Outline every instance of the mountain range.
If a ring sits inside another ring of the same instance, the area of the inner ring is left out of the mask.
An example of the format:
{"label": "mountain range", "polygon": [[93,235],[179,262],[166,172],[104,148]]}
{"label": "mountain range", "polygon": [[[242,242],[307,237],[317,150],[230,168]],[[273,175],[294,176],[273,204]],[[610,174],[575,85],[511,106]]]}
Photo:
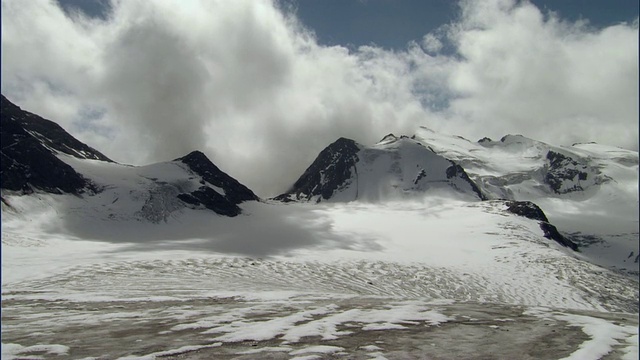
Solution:
{"label": "mountain range", "polygon": [[442,197],[470,203],[487,201],[501,203],[505,211],[539,222],[544,236],[587,257],[590,261],[609,268],[637,273],[639,260],[637,188],[638,152],[590,143],[558,148],[520,135],[507,135],[498,141],[486,138],[473,142],[461,137],[441,134],[424,127],[411,136],[388,134],[375,144],[368,146],[342,137],[326,147],[286,192],[271,199],[261,199],[248,188],[217,167],[199,150],[173,160],[144,166],[132,166],[116,163],[100,152],[76,139],[55,123],[23,110],[2,96],[2,157],[1,182],[3,207],[12,208],[12,198],[43,193],[62,195],[69,194],[82,199],[82,205],[68,208],[68,212],[88,214],[109,221],[138,221],[153,223],[177,221],[185,211],[211,211],[216,215],[234,217],[242,214],[245,202],[280,203],[335,203],[352,202],[375,203],[437,197]]}
{"label": "mountain range", "polygon": [[172,160],[141,166],[121,164],[79,141],[55,123],[21,109],[3,96],[0,103],[2,232],[2,358],[151,359],[170,356],[188,359],[309,358],[341,357],[388,359],[405,358],[638,359],[638,152],[593,143],[555,146],[519,135],[507,135],[497,141],[486,138],[476,141],[419,127],[413,135],[389,134],[373,145],[341,137],[327,146],[282,195],[263,199],[196,150]]}

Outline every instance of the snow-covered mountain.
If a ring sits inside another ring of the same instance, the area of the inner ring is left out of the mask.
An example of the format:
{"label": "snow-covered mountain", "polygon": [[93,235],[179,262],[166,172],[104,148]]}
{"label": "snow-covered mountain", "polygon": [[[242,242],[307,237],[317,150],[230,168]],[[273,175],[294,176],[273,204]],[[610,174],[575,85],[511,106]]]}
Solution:
{"label": "snow-covered mountain", "polygon": [[638,239],[638,152],[594,144],[575,144],[569,147],[554,146],[519,135],[506,135],[499,142],[486,138],[473,142],[461,137],[437,133],[423,126],[412,137],[388,135],[375,145],[368,147],[342,137],[324,149],[288,191],[274,199],[286,202],[295,201],[328,202],[363,201],[381,202],[396,199],[418,199],[425,196],[442,195],[474,201],[491,199],[508,201],[530,202],[548,216],[547,222],[556,226],[558,242],[575,249],[579,245],[584,256],[600,265],[638,273],[640,258]]}
{"label": "snow-covered mountain", "polygon": [[[490,198],[498,198],[515,199],[527,197],[560,197],[567,195],[579,197],[597,190],[601,184],[609,182],[612,178],[603,173],[601,164],[590,156],[578,151],[580,144],[569,147],[557,147],[519,135],[506,135],[499,142],[484,138],[475,143],[461,137],[437,133],[422,126],[412,138],[430,148],[439,154],[459,163],[478,184],[484,193]],[[621,161],[630,167],[637,166],[638,162],[637,152],[617,149],[622,158]],[[599,148],[602,156],[612,149]]]}
{"label": "snow-covered mountain", "polygon": [[318,202],[325,201],[352,201],[356,200],[371,201],[386,200],[405,197],[413,197],[417,193],[447,192],[469,200],[485,200],[484,196],[462,167],[450,160],[435,153],[417,141],[404,136],[399,137],[389,134],[376,144],[369,147],[357,143],[351,139],[340,138],[322,151],[311,165],[294,184],[290,190],[274,199],[285,201],[301,200]]}
{"label": "snow-covered mountain", "polygon": [[77,140],[56,124],[19,108],[2,96],[2,163],[1,176],[4,202],[10,206],[4,195],[11,194],[29,194],[35,191],[57,194],[72,194],[82,197],[85,207],[98,218],[143,219],[153,222],[165,221],[183,209],[209,209],[220,215],[235,216],[242,212],[238,205],[245,201],[260,200],[253,192],[219,169],[202,152],[194,151],[183,157],[167,162],[138,167],[123,165],[114,162],[96,150]]}
{"label": "snow-covered mountain", "polygon": [[532,201],[542,208],[550,220],[569,238],[580,245],[581,252],[592,261],[607,267],[615,267],[637,273],[640,259],[638,237],[638,152],[592,143],[563,146],[554,146],[519,135],[506,135],[499,142],[485,138],[475,142],[459,137],[435,132],[427,128],[421,128],[412,138],[443,156],[460,164],[488,198],[524,201]]}
{"label": "snow-covered mountain", "polygon": [[274,201],[262,201],[250,190],[220,170],[198,150],[175,160],[137,167],[118,164],[76,140],[58,126],[22,110],[2,98],[2,358],[152,358],[176,356],[182,358],[318,358],[344,355],[359,358],[552,358],[597,359],[608,354],[613,358],[638,358],[638,267],[626,251],[637,253],[637,153],[590,143],[560,148],[518,136],[475,142],[422,129],[412,137],[389,135],[371,147],[342,138],[327,147],[288,192]]}

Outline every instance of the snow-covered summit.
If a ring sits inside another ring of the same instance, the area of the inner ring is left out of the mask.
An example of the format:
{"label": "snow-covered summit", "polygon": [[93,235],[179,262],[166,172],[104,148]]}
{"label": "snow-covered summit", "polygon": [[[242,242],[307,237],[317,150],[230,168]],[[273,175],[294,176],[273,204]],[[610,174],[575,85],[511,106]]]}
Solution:
{"label": "snow-covered summit", "polygon": [[556,197],[572,193],[582,193],[597,189],[600,184],[607,182],[611,178],[601,172],[600,168],[588,156],[584,156],[570,148],[554,146],[520,135],[506,135],[496,142],[486,137],[475,143],[461,137],[437,133],[429,129],[420,128],[412,138],[442,155],[460,164],[488,197],[521,200],[542,197]]}
{"label": "snow-covered summit", "polygon": [[436,132],[426,128],[420,128],[412,138],[443,156],[460,164],[488,198],[522,201],[532,201],[543,209],[550,221],[581,247],[581,251],[592,261],[605,266],[613,266],[637,272],[640,261],[638,243],[638,152],[592,143],[555,146],[520,135],[506,135],[499,142],[484,137],[476,143],[461,137]]}
{"label": "snow-covered summit", "polygon": [[312,164],[294,184],[290,190],[275,198],[280,200],[330,201],[351,201],[355,200],[374,201],[402,198],[407,196],[414,197],[420,194],[439,192],[471,200],[481,200],[485,198],[481,191],[467,175],[464,169],[453,161],[437,154],[417,141],[406,136],[397,137],[390,133],[372,147],[359,144],[352,140],[341,138],[323,150]]}

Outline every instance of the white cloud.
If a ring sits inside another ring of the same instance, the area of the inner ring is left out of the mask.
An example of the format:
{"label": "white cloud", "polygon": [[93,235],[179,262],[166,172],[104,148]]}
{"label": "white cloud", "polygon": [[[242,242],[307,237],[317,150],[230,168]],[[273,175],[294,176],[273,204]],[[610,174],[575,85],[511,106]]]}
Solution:
{"label": "white cloud", "polygon": [[529,2],[504,1],[478,2],[467,1],[462,3],[463,20],[449,33],[463,59],[457,63],[451,74],[450,88],[462,96],[452,102],[450,110],[467,119],[473,131],[484,129],[495,136],[507,132],[517,132],[543,140],[562,143],[590,140],[638,149],[638,24],[618,25],[601,30],[592,30],[582,23],[573,24],[562,21],[551,14],[545,16]]}
{"label": "white cloud", "polygon": [[[410,133],[420,124],[476,139],[488,135],[496,138],[506,133],[519,133],[553,143],[595,141],[638,149],[638,24],[624,24],[600,30],[561,21],[526,2],[500,1],[461,1],[462,16],[458,21],[423,37],[420,45],[412,42],[401,52],[367,46],[354,50],[319,45],[311,33],[271,1],[114,1],[112,14],[105,21],[65,15],[53,1],[38,0],[28,1],[2,0],[2,92],[24,108],[55,120],[80,138],[118,161],[138,164],[177,158],[196,148],[205,151],[217,165],[264,196],[282,191],[296,179],[322,148],[342,135],[370,144],[389,132]],[[453,44],[457,54],[442,54],[443,42]]]}
{"label": "white cloud", "polygon": [[428,33],[423,37],[422,41],[422,45],[424,49],[428,52],[433,53],[437,53],[443,48],[443,44],[442,43],[435,34],[431,33]]}

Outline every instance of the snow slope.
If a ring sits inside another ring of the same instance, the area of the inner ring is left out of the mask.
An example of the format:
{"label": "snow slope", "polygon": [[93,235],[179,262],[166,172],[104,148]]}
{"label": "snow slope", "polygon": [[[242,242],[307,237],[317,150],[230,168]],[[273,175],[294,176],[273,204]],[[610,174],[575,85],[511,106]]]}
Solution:
{"label": "snow slope", "polygon": [[517,135],[507,135],[500,141],[487,140],[475,142],[459,137],[434,132],[426,128],[422,128],[412,137],[440,154],[460,164],[488,197],[533,201],[543,209],[550,221],[581,247],[581,251],[589,260],[601,265],[624,270],[637,275],[639,270],[640,252],[638,238],[638,152],[596,144],[577,144],[567,147],[557,147]]}
{"label": "snow slope", "polygon": [[[236,205],[242,201],[259,199],[254,194],[227,176],[234,183],[230,184],[226,182],[212,184],[207,172],[203,175],[191,168],[183,158],[172,161],[137,167],[96,160],[79,159],[65,154],[60,154],[56,156],[89,181],[96,190],[92,192],[74,196],[49,194],[41,192],[29,196],[43,201],[42,206],[55,208],[59,212],[64,213],[64,221],[51,225],[58,228],[50,231],[64,231],[80,235],[84,232],[90,231],[95,224],[85,222],[99,219],[117,221],[118,226],[108,225],[105,231],[117,236],[117,228],[125,228],[131,224],[135,227],[141,222],[156,223],[165,223],[185,212],[194,211],[203,211],[215,217],[217,212],[222,215],[235,216],[242,210]],[[29,197],[10,191],[3,191],[3,206],[16,208],[7,215],[32,216],[37,209],[20,207],[23,202],[30,203]],[[200,193],[203,189],[214,195],[214,204],[200,203],[195,199],[184,201],[182,197]],[[243,197],[238,200],[238,192]]]}
{"label": "snow slope", "polygon": [[[315,204],[247,201],[241,204],[242,213],[234,217],[221,216],[200,207],[176,203],[176,193],[192,191],[203,184],[216,188],[180,161],[137,167],[57,155],[103,190],[88,196],[36,192],[28,197],[4,192],[2,208],[2,358],[42,357],[149,359],[161,358],[322,358],[328,356],[354,356],[362,358],[414,358],[427,355],[435,357],[481,358],[497,353],[505,357],[536,358],[582,357],[593,348],[614,358],[637,358],[637,281],[582,260],[580,255],[544,237],[537,221],[508,212],[504,200],[474,201],[452,199],[450,191],[414,200]],[[538,343],[547,338],[558,339],[541,351]],[[463,344],[450,339],[467,338]],[[484,346],[488,339],[497,346]]]}
{"label": "snow slope", "polygon": [[[185,225],[209,229],[208,236],[150,241],[125,232],[121,240],[93,241],[51,228],[70,215],[56,207],[58,202],[69,203],[72,195],[41,195],[37,197],[13,197],[14,209],[3,208],[2,256],[3,358],[42,357],[153,359],[162,356],[186,358],[294,358],[302,356],[354,356],[364,358],[413,358],[428,355],[435,357],[481,358],[494,354],[524,358],[580,358],[593,345],[616,358],[637,356],[637,282],[579,259],[571,251],[544,237],[536,221],[509,213],[502,201],[470,202],[441,197],[377,204],[356,202],[316,204],[244,202],[242,216],[197,217],[207,212],[187,209],[158,224],[133,220],[141,237],[151,228],[168,233]],[[88,211],[83,218],[94,231],[116,231],[126,223],[120,219],[96,217]],[[246,230],[229,243],[224,234],[239,231],[238,219]],[[541,352],[539,342],[544,338],[558,338]],[[28,210],[30,217],[14,213],[15,209]],[[498,347],[484,347],[488,339]],[[248,237],[244,246],[235,244]],[[451,340],[465,336],[465,342]],[[273,230],[265,225],[275,223]]]}
{"label": "snow slope", "polygon": [[[272,358],[276,359],[355,358],[503,358],[634,359],[638,357],[638,278],[592,264],[618,265],[627,244],[637,253],[637,153],[587,143],[569,148],[551,146],[518,136],[506,136],[502,141],[477,143],[424,130],[412,138],[389,136],[370,148],[344,138],[329,146],[281,200],[315,200],[298,202],[264,201],[215,166],[199,151],[173,161],[138,167],[116,164],[71,138],[55,124],[23,132],[18,125],[38,118],[12,107],[23,118],[10,118],[14,133],[7,131],[3,110],[3,136],[9,139],[14,163],[4,163],[3,176],[16,169],[14,181],[2,190],[2,358],[147,359]],[[560,228],[589,246],[579,254],[546,237],[539,219],[513,214],[510,203],[500,199],[535,200]],[[60,182],[46,177],[47,169],[58,169],[70,179]],[[42,154],[47,160],[45,168],[37,169]],[[41,186],[29,182],[37,172]],[[41,129],[54,129],[55,137]]]}

